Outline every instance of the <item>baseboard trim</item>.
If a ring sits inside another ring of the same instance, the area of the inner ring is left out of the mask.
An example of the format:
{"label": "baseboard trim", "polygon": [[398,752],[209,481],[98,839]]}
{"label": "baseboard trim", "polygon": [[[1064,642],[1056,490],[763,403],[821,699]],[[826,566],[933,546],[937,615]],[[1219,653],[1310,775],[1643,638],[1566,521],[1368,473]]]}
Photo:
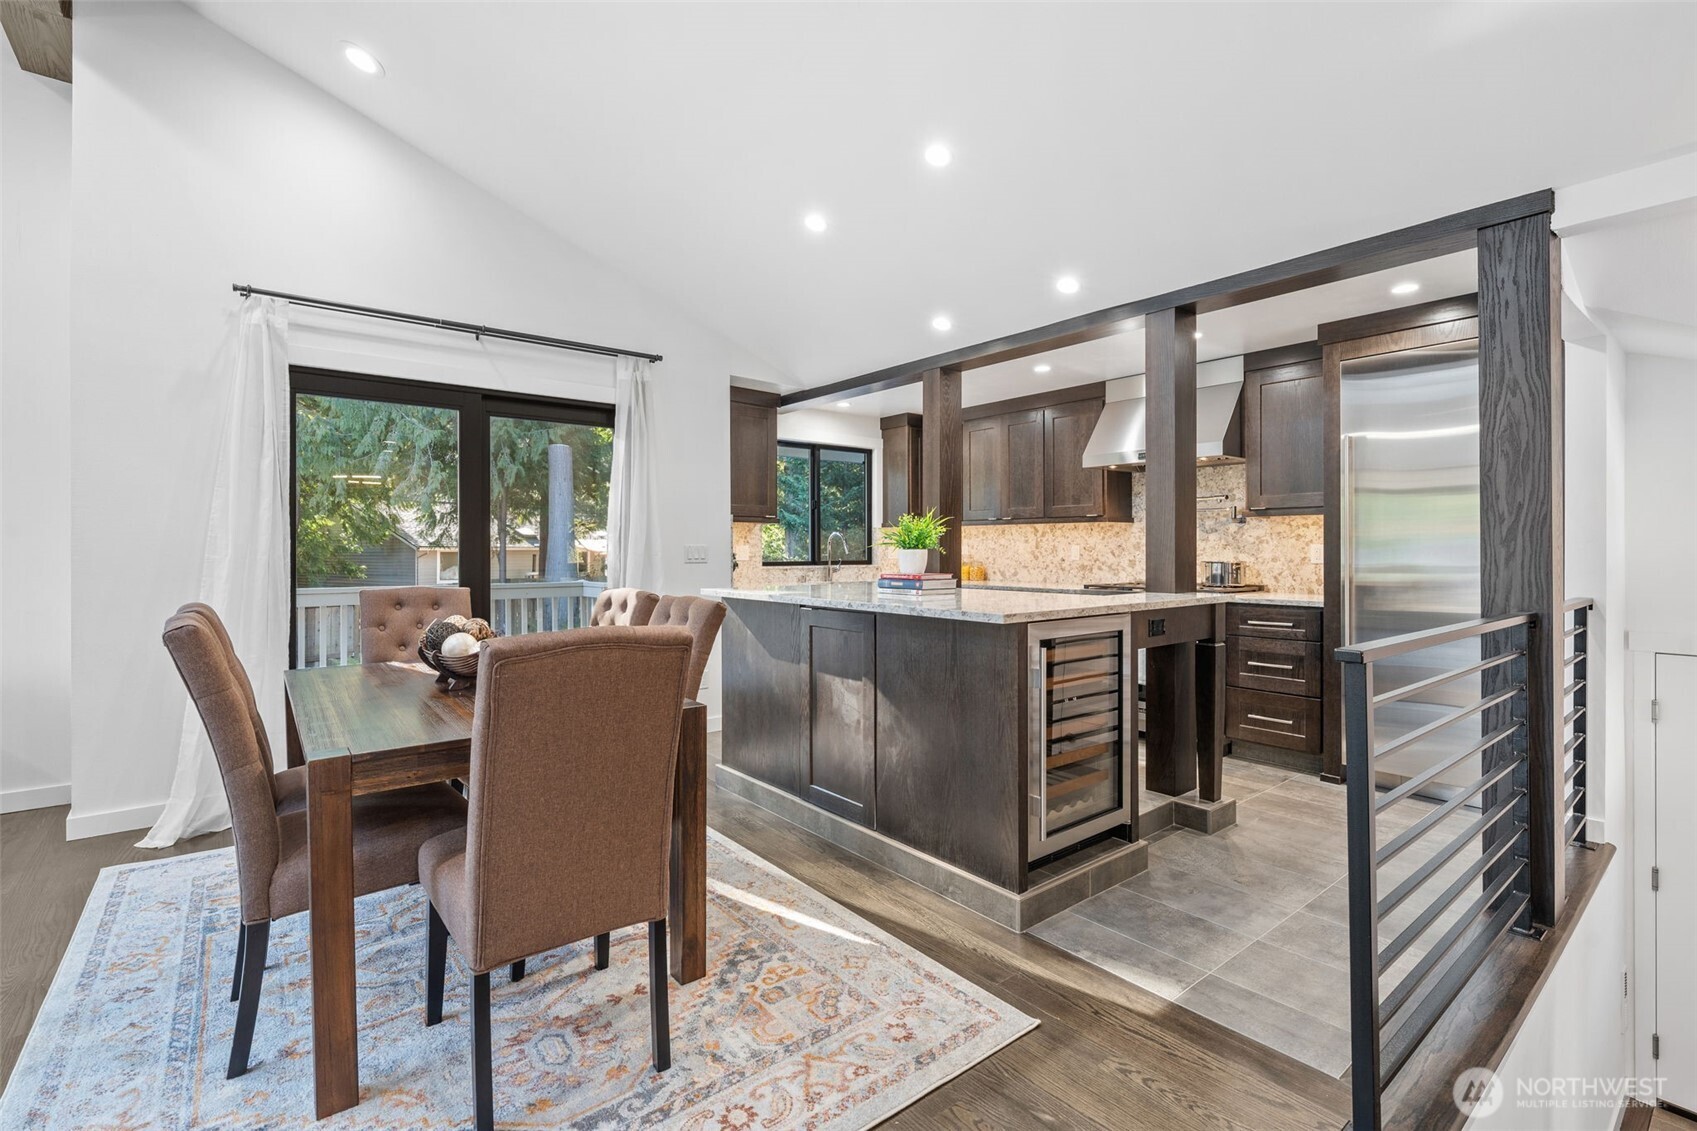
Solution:
{"label": "baseboard trim", "polygon": [[165,808],[165,802],[94,812],[78,812],[74,806],[66,821],[66,840],[76,840],[128,831],[144,832],[151,828]]}
{"label": "baseboard trim", "polygon": [[71,787],[69,783],[5,790],[0,790],[0,814],[18,812],[69,804],[71,800]]}

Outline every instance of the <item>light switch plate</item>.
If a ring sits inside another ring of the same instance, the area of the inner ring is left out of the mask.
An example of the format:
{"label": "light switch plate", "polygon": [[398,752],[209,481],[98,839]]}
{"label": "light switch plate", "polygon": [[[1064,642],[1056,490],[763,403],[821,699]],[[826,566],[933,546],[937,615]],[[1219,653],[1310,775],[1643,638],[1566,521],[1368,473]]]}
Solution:
{"label": "light switch plate", "polygon": [[708,559],[708,553],[707,546],[703,544],[685,544],[685,562],[691,564],[707,563]]}
{"label": "light switch plate", "polygon": [[1325,560],[1325,549],[1323,541],[1316,543],[1312,543],[1309,548],[1309,562],[1312,564],[1324,564]]}

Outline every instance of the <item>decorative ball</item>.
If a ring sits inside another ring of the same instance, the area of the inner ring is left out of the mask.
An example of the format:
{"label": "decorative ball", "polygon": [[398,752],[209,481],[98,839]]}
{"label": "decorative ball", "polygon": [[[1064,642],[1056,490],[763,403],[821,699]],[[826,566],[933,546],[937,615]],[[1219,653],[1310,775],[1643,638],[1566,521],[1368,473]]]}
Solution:
{"label": "decorative ball", "polygon": [[421,639],[422,646],[428,651],[435,652],[440,650],[444,641],[461,629],[445,620],[439,619],[431,623],[426,629]]}
{"label": "decorative ball", "polygon": [[488,622],[481,618],[474,618],[466,620],[461,629],[480,641],[496,637],[496,632]]}
{"label": "decorative ball", "polygon": [[440,650],[441,656],[453,658],[469,656],[479,651],[480,641],[469,633],[461,631],[448,636],[442,643]]}
{"label": "decorative ball", "polygon": [[456,614],[452,614],[441,619],[448,624],[453,625],[462,630],[468,619],[466,617]]}

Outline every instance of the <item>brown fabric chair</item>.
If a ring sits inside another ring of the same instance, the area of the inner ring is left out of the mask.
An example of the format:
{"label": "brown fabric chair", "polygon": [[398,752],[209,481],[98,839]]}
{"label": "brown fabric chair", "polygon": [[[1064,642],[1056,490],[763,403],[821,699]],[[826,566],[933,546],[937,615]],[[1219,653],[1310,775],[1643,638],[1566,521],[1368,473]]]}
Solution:
{"label": "brown fabric chair", "polygon": [[361,663],[418,662],[417,649],[425,628],[433,621],[450,615],[473,616],[469,588],[419,586],[367,589],[360,591]]}
{"label": "brown fabric chair", "polygon": [[634,588],[611,588],[603,591],[598,597],[590,615],[589,626],[599,627],[610,626],[643,626],[648,624],[659,598],[658,594]]}
{"label": "brown fabric chair", "polygon": [[[186,605],[164,625],[163,639],[203,721],[217,760],[231,814],[241,901],[241,917],[232,1000],[240,1003],[227,1073],[231,1079],[246,1072],[263,976],[271,922],[308,909],[308,863],[304,768],[274,774],[269,746],[250,683],[215,612],[203,605]],[[465,802],[444,784],[356,797],[353,803],[355,892],[360,895],[416,881],[418,846],[465,821]]]}
{"label": "brown fabric chair", "polygon": [[429,841],[418,852],[419,878],[430,900],[426,1025],[440,1023],[448,937],[454,938],[473,975],[472,1020],[476,1127],[493,1127],[489,971],[510,963],[521,977],[522,959],[594,935],[597,970],[608,967],[610,931],[636,923],[648,923],[653,1057],[658,1072],[669,1067],[666,937],[673,778],[692,639],[684,628],[610,626],[496,639],[484,647],[477,686],[470,766],[471,803],[467,826]]}
{"label": "brown fabric chair", "polygon": [[691,633],[693,644],[692,657],[686,685],[686,699],[698,699],[702,680],[717,634],[726,615],[726,607],[721,601],[699,596],[667,596],[661,596],[648,622],[650,626],[682,626]]}

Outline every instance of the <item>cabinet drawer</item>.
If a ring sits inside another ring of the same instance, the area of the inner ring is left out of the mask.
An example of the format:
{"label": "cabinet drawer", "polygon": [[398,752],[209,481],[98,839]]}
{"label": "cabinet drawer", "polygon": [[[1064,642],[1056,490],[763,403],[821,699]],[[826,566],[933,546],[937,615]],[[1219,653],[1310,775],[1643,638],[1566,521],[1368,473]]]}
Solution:
{"label": "cabinet drawer", "polygon": [[1322,696],[1321,647],[1319,642],[1236,636],[1227,636],[1227,683],[1233,687],[1316,698]]}
{"label": "cabinet drawer", "polygon": [[1311,753],[1319,753],[1321,749],[1322,700],[1231,687],[1227,695],[1227,738]]}
{"label": "cabinet drawer", "polygon": [[1322,610],[1308,607],[1233,603],[1227,609],[1227,634],[1277,639],[1318,641],[1322,639]]}

